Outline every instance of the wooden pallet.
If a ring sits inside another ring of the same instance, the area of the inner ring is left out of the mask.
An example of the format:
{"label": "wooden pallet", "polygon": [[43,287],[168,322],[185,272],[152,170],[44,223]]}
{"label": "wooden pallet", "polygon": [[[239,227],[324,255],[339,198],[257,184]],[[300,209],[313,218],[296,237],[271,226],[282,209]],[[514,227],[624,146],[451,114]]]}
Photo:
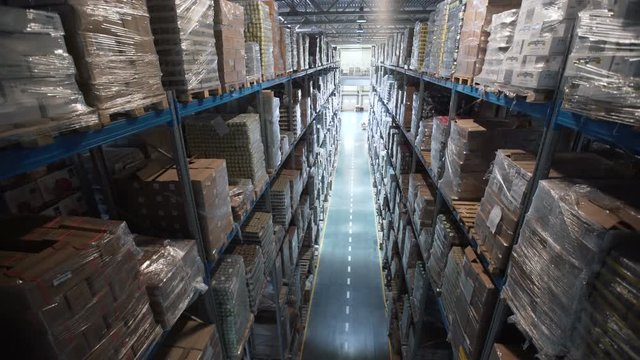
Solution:
{"label": "wooden pallet", "polygon": [[221,85],[210,89],[192,91],[185,93],[181,93],[176,95],[178,101],[183,102],[190,102],[194,100],[198,100],[208,98],[208,97],[221,95],[223,93]]}
{"label": "wooden pallet", "polygon": [[17,145],[24,147],[37,147],[47,145],[53,143],[54,139],[57,135],[73,132],[87,132],[102,128],[96,117],[96,121],[92,123],[81,125],[72,124],[69,119],[64,120],[44,118],[26,123],[0,127],[0,149]]}
{"label": "wooden pallet", "polygon": [[526,102],[537,103],[541,103],[551,101],[555,92],[552,90],[541,90],[529,89],[531,90],[526,90],[523,96]]}
{"label": "wooden pallet", "polygon": [[454,207],[458,214],[462,224],[467,233],[471,235],[473,230],[476,216],[480,206],[480,201],[467,201],[453,200],[452,202]]}
{"label": "wooden pallet", "polygon": [[276,77],[275,73],[274,75],[270,76],[262,75],[261,80],[262,78],[262,82],[263,82],[275,79]]}
{"label": "wooden pallet", "polygon": [[98,110],[98,116],[101,124],[106,125],[114,121],[135,117],[139,117],[149,112],[167,109],[169,107],[167,98],[163,95],[150,98],[134,107],[120,107],[112,109],[108,109]]}
{"label": "wooden pallet", "polygon": [[453,82],[458,84],[471,86],[469,85],[474,85],[473,77],[464,77],[454,76],[453,78]]}
{"label": "wooden pallet", "polygon": [[247,81],[243,81],[241,82],[231,83],[227,83],[222,85],[222,92],[227,93],[240,90],[240,89],[249,87],[249,83]]}

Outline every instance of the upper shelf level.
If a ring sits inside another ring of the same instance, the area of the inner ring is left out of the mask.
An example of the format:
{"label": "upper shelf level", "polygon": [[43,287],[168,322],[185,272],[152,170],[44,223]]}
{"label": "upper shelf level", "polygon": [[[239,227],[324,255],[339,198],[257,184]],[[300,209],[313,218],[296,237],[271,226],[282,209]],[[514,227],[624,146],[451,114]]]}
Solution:
{"label": "upper shelf level", "polygon": [[[56,135],[51,144],[35,147],[23,147],[9,148],[0,150],[0,180],[33,170],[37,168],[108,143],[142,132],[160,125],[170,125],[172,121],[171,109],[166,109],[161,111],[149,112],[139,117],[115,121],[102,128],[87,132],[77,131]],[[320,73],[321,71],[335,67],[336,63],[331,63],[316,68],[300,71],[260,83],[232,92],[180,104],[176,109],[180,118],[213,108],[226,103],[291,80]]]}
{"label": "upper shelf level", "polygon": [[[630,125],[594,119],[566,111],[561,110],[553,121],[554,127],[566,127],[580,132],[586,137],[623,149],[635,155],[640,155],[640,130]],[[552,115],[553,109],[551,102],[541,103],[528,102],[523,99],[511,98],[504,95],[486,91],[474,86],[458,84],[448,80],[434,77],[411,70],[396,66],[378,64],[381,66],[418,79],[454,90],[458,92],[524,113],[534,117],[543,119]]]}

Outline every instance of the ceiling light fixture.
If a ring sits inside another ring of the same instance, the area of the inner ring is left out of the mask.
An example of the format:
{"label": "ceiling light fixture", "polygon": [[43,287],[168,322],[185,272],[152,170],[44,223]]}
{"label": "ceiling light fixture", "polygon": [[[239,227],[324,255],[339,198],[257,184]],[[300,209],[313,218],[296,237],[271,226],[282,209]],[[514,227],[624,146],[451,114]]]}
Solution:
{"label": "ceiling light fixture", "polygon": [[[367,21],[363,14],[361,14],[357,17],[356,22],[359,23],[366,23]],[[360,12],[362,13],[364,12],[364,8],[361,6],[359,9]]]}
{"label": "ceiling light fixture", "polygon": [[357,33],[363,33],[364,31],[364,29],[361,24],[359,24],[356,30]]}

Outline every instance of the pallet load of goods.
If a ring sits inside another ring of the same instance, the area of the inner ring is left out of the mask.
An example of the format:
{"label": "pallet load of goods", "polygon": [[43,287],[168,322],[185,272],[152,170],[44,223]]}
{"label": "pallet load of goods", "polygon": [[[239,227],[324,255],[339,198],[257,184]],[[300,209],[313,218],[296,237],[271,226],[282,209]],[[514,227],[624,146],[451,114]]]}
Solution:
{"label": "pallet load of goods", "polygon": [[221,84],[225,92],[236,90],[246,86],[246,82],[247,78],[246,73],[247,66],[245,65],[244,8],[238,4],[225,0],[215,0],[215,21],[214,30],[216,47],[218,55],[218,69]]}
{"label": "pallet load of goods", "polygon": [[214,13],[214,6],[212,0],[183,1],[149,0],[147,4],[149,12],[149,19],[162,74],[162,84],[166,90],[174,90],[179,100],[187,102],[195,98],[209,97],[209,92],[220,94],[220,83],[217,69],[218,57],[213,35]]}

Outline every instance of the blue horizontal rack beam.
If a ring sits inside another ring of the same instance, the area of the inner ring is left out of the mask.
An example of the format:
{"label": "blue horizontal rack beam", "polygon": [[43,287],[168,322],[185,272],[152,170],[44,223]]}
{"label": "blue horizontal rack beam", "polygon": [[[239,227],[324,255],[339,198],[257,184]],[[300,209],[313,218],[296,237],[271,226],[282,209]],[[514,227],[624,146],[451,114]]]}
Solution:
{"label": "blue horizontal rack beam", "polygon": [[[569,128],[580,132],[587,137],[628,151],[636,155],[640,155],[640,132],[631,125],[595,119],[571,112],[560,110],[554,124],[555,128],[562,127]],[[399,67],[382,64],[378,65],[434,84],[436,84],[450,89],[454,89],[458,92],[524,113],[534,117],[543,119],[553,110],[549,103],[532,103],[508,97],[503,94],[499,95],[474,86],[454,83],[448,80],[437,78]]]}
{"label": "blue horizontal rack beam", "polygon": [[449,198],[441,190],[437,185],[430,167],[419,150],[411,140],[403,127],[399,123],[377,90],[375,86],[373,86],[375,95],[376,94],[381,101],[386,111],[391,118],[394,125],[398,126],[401,131],[404,135],[407,141],[411,146],[415,154],[427,171],[430,178],[435,185],[439,196],[443,199],[450,212],[454,217],[460,229],[463,233],[469,244],[473,249],[487,272],[490,276],[496,288],[501,289],[505,282],[505,276],[493,274],[489,271],[489,263],[485,256],[480,252],[476,241],[470,233],[468,233],[462,224],[463,224],[462,220],[456,208]]}
{"label": "blue horizontal rack beam", "polygon": [[[97,130],[85,132],[77,131],[55,136],[52,143],[37,147],[23,147],[9,148],[0,150],[0,181],[35,169],[96,147],[107,144],[131,135],[137,134],[160,125],[170,125],[172,119],[170,109],[160,111],[150,112],[136,118],[119,120]],[[209,98],[196,100],[177,106],[181,117],[188,116],[246,96],[261,90],[324,70],[336,67],[335,62],[323,66],[294,73],[271,80],[256,84],[251,87]]]}

